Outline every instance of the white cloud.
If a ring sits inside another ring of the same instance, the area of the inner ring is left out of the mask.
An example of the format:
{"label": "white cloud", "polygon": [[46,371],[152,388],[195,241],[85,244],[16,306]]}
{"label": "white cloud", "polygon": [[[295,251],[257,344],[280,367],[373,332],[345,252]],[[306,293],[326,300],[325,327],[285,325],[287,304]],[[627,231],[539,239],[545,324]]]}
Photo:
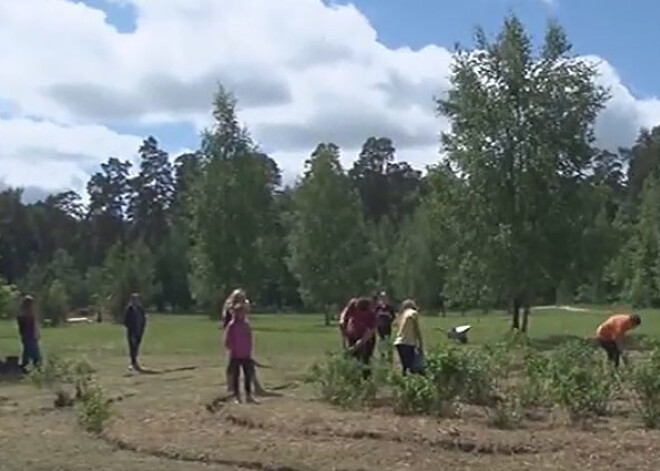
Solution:
{"label": "white cloud", "polygon": [[[107,23],[104,12],[65,0],[0,0],[0,55],[3,59],[0,87],[0,113],[8,107],[13,115],[0,122],[0,173],[9,183],[53,187],[84,179],[90,162],[97,162],[112,154],[127,158],[137,150],[138,137],[117,134],[109,129],[116,124],[187,121],[200,128],[209,123],[210,98],[219,79],[238,94],[242,117],[264,149],[274,154],[288,173],[297,173],[317,142],[333,140],[343,147],[346,163],[357,154],[360,142],[374,133],[393,137],[402,157],[420,166],[438,160],[437,134],[447,125],[436,117],[431,98],[447,89],[451,54],[446,48],[430,45],[420,50],[390,49],[381,44],[371,23],[353,6],[327,6],[317,0],[111,0],[132,5],[137,13],[135,32],[121,33]],[[615,96],[598,124],[601,141],[611,147],[630,144],[639,127],[660,123],[660,102],[636,99],[622,83],[613,67],[603,62],[603,81],[611,86]],[[34,128],[21,133],[4,131],[13,125]],[[49,173],[27,171],[32,162],[36,162]]]}
{"label": "white cloud", "polygon": [[53,191],[71,188],[79,189],[84,186],[89,172],[110,156],[130,159],[136,152],[141,140],[134,136],[118,134],[102,126],[90,125],[66,126],[47,121],[22,118],[0,119],[0,177],[5,184],[13,186],[39,187]]}

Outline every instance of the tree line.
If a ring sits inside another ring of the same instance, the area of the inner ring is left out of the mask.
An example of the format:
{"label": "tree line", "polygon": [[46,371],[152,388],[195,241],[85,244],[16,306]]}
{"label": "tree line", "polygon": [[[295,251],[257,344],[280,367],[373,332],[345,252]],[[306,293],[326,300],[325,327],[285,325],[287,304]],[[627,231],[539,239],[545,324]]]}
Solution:
{"label": "tree line", "polygon": [[157,311],[216,311],[227,291],[243,285],[261,310],[333,311],[353,295],[384,289],[396,297],[415,297],[423,307],[438,309],[510,309],[514,326],[526,330],[529,307],[538,302],[623,302],[643,307],[660,305],[660,126],[641,130],[633,147],[614,151],[596,147],[593,127],[610,94],[596,83],[596,67],[572,55],[570,44],[560,25],[549,23],[542,47],[535,49],[520,20],[511,15],[493,40],[477,29],[474,49],[455,51],[449,93],[435,100],[437,110],[452,126],[441,138],[442,157],[424,172],[397,158],[395,142],[384,136],[367,137],[353,165],[346,170],[340,163],[340,148],[332,142],[320,143],[306,159],[304,171],[294,185],[283,185],[279,164],[261,150],[237,117],[237,103],[232,93],[220,85],[213,102],[213,125],[202,134],[199,150],[171,158],[152,136],[143,141],[134,173],[130,161],[111,156],[87,182],[87,205],[76,191],[59,192],[31,205],[22,202],[20,188],[0,192],[0,312],[9,313],[10,298],[20,291],[37,295],[43,316],[56,322],[63,312],[88,306],[117,317],[129,294],[137,290]]}

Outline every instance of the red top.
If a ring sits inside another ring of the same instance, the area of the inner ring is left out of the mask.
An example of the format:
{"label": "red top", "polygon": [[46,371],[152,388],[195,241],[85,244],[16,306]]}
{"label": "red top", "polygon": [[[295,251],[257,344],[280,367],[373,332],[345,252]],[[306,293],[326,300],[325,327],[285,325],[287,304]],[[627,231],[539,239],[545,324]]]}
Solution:
{"label": "red top", "polygon": [[360,339],[370,330],[376,328],[376,314],[374,310],[370,308],[363,311],[359,311],[356,300],[351,300],[346,308],[340,321],[340,326],[347,338],[353,341],[356,341]]}
{"label": "red top", "polygon": [[597,331],[597,337],[602,340],[618,341],[622,339],[627,331],[633,329],[635,326],[632,316],[628,315],[614,315],[607,319],[604,323],[600,325]]}

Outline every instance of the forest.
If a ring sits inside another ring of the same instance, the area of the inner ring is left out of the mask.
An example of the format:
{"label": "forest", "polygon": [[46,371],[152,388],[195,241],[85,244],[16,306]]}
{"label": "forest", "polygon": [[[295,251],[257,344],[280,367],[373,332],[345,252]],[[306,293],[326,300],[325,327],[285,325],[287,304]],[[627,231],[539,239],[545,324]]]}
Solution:
{"label": "forest", "polygon": [[429,100],[452,127],[439,137],[440,152],[428,169],[414,168],[398,156],[395,142],[386,136],[368,136],[350,168],[342,168],[338,145],[322,141],[305,156],[305,169],[294,184],[284,186],[278,163],[262,151],[238,117],[238,103],[232,92],[220,85],[212,101],[213,125],[201,134],[197,152],[171,156],[159,147],[158,135],[145,138],[134,161],[124,156],[110,156],[88,180],[85,196],[69,190],[27,205],[19,187],[0,191],[0,317],[12,317],[20,292],[36,296],[41,317],[55,326],[73,311],[93,311],[117,319],[131,291],[139,291],[146,305],[158,312],[208,312],[215,316],[227,293],[236,286],[245,286],[258,310],[335,313],[351,296],[385,290],[395,299],[413,297],[428,312],[509,309],[514,326],[525,330],[530,307],[539,303],[624,303],[639,307],[660,306],[660,126],[642,130],[630,148],[598,148],[594,130],[600,112],[607,104],[609,92],[597,84],[597,68],[573,54],[568,40],[560,25],[550,24],[540,47],[536,48],[518,18],[509,17],[499,35],[491,40],[478,30],[473,49],[455,51],[450,92]]}

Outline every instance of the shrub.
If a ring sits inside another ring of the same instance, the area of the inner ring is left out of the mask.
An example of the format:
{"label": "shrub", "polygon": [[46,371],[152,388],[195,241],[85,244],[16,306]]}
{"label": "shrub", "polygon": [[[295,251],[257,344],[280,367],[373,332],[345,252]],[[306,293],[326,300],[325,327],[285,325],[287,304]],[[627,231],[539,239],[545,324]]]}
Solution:
{"label": "shrub", "polygon": [[611,369],[595,358],[593,349],[586,342],[572,341],[562,346],[553,352],[550,364],[552,394],[557,403],[567,411],[571,420],[576,421],[592,415],[604,415],[608,413],[615,385],[614,375]]}
{"label": "shrub", "polygon": [[58,280],[54,280],[43,293],[39,302],[42,318],[50,320],[50,324],[53,326],[57,326],[67,321],[66,320],[69,309],[69,298],[65,286]]}
{"label": "shrub", "polygon": [[8,284],[0,276],[0,319],[8,319],[13,317],[17,310],[19,293],[16,287]]}
{"label": "shrub", "polygon": [[528,350],[525,356],[525,373],[524,378],[519,390],[520,400],[523,406],[538,406],[547,404],[551,398],[551,363],[548,357],[540,353],[533,350]]}
{"label": "shrub", "polygon": [[495,389],[495,377],[492,365],[488,356],[481,350],[469,350],[453,346],[449,346],[431,354],[427,360],[427,369],[426,374],[430,377],[438,392],[445,400],[459,398],[466,402],[479,405],[485,405],[491,403]]}
{"label": "shrub", "polygon": [[41,366],[30,371],[29,378],[36,387],[40,389],[46,388],[55,390],[61,387],[61,385],[72,382],[72,367],[71,362],[65,360],[52,353],[44,362]]}
{"label": "shrub", "polygon": [[435,384],[425,375],[412,374],[407,376],[397,376],[393,379],[394,391],[394,412],[401,415],[426,414],[430,414],[442,417],[452,417],[456,415],[458,406],[456,398],[448,397],[440,392]]}
{"label": "shrub", "polygon": [[324,362],[314,364],[307,380],[317,386],[322,399],[332,404],[347,408],[352,408],[371,405],[375,401],[379,383],[384,382],[387,376],[386,372],[377,368],[373,370],[371,377],[363,378],[364,366],[356,360],[342,353],[330,353]]}
{"label": "shrub", "polygon": [[495,428],[504,429],[513,429],[519,427],[523,418],[523,404],[518,394],[512,391],[508,394],[504,400],[498,401],[494,407],[488,410],[489,420],[489,424]]}
{"label": "shrub", "polygon": [[656,347],[651,353],[648,361],[636,367],[632,374],[632,382],[633,388],[637,396],[636,406],[644,424],[647,428],[654,429],[660,428],[660,347]]}
{"label": "shrub", "polygon": [[79,415],[79,421],[81,425],[87,431],[95,433],[102,432],[105,424],[109,419],[111,414],[110,407],[110,402],[107,400],[103,391],[93,377],[85,380],[85,386],[81,396],[82,405]]}

